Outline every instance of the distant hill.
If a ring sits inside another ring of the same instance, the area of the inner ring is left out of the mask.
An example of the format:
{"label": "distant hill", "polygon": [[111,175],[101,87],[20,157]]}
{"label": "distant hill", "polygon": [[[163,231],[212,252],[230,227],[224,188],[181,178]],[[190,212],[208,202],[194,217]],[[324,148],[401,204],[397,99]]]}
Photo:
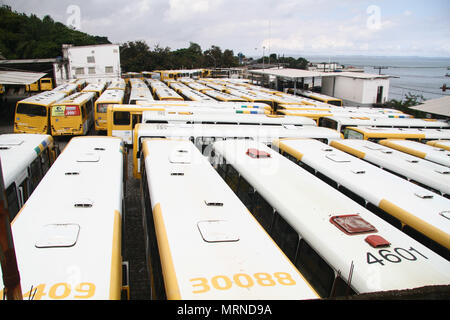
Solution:
{"label": "distant hill", "polygon": [[59,22],[55,22],[49,15],[45,16],[42,20],[32,13],[29,17],[25,14],[14,11],[8,6],[4,5],[0,7],[0,53],[7,59],[23,59],[46,58],[54,58],[62,55],[61,48],[62,44],[72,44],[76,46],[100,44],[107,44],[111,43],[107,37],[93,36],[70,28]]}

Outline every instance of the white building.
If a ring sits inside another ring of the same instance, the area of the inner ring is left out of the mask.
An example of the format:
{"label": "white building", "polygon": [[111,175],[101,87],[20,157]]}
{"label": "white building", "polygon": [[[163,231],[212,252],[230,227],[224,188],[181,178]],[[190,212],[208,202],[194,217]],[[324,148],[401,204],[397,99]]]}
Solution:
{"label": "white building", "polygon": [[341,98],[343,101],[344,105],[365,106],[371,106],[374,104],[382,104],[388,102],[390,80],[388,79],[392,76],[384,75],[379,75],[363,73],[345,72],[339,72],[337,73],[331,73],[322,75],[322,87],[321,92],[326,95]]}
{"label": "white building", "polygon": [[80,46],[63,45],[63,61],[54,64],[54,72],[57,84],[58,85],[70,79],[103,78],[117,78],[121,76],[120,55],[119,45],[115,44],[104,44],[100,45]]}

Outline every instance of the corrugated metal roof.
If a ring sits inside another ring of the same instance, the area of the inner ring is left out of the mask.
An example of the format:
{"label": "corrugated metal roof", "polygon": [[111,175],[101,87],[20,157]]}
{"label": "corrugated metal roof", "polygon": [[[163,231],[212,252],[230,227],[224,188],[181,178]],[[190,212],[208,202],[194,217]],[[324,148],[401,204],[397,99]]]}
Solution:
{"label": "corrugated metal roof", "polygon": [[24,85],[31,84],[37,81],[46,75],[46,73],[27,72],[7,71],[0,71],[0,84]]}
{"label": "corrugated metal roof", "polygon": [[415,106],[409,108],[412,109],[430,113],[433,114],[445,116],[450,117],[450,96],[446,96],[444,97],[430,100],[426,101],[422,104]]}

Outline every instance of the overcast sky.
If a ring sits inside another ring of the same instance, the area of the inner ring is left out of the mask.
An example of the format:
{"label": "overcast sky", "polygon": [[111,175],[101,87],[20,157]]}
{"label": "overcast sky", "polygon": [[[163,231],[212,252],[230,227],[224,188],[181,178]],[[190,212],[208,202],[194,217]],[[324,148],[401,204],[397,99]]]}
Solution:
{"label": "overcast sky", "polygon": [[264,48],[266,56],[270,52],[282,55],[346,55],[431,56],[450,57],[450,0],[374,0],[370,1],[360,0],[94,0],[87,1],[66,0],[0,0],[0,3],[10,5],[14,10],[28,14],[33,13],[41,18],[48,14],[56,21],[75,26],[82,31],[94,35],[107,36],[112,43],[122,43],[128,41],[145,40],[151,48],[156,44],[173,49],[188,47],[190,41],[197,42],[205,51],[212,45],[217,45],[223,49],[232,49],[236,53],[241,52],[248,56],[261,56]]}

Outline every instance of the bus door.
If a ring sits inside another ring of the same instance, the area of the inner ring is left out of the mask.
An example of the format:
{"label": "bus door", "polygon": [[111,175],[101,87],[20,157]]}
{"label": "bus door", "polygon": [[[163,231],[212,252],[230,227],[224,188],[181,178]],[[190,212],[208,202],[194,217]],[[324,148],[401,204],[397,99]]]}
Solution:
{"label": "bus door", "polygon": [[134,136],[134,129],[136,125],[136,124],[141,123],[142,119],[142,113],[133,113],[132,116],[131,133],[130,142],[128,143],[132,144],[132,140]]}

